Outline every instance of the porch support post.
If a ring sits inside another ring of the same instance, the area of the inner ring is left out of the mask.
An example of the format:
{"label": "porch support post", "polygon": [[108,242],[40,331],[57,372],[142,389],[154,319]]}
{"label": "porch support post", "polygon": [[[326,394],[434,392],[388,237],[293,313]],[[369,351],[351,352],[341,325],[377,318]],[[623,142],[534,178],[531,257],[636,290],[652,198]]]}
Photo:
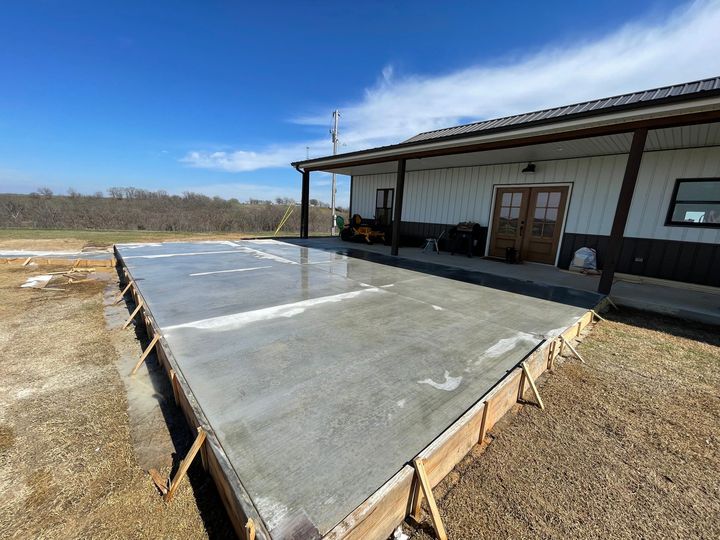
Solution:
{"label": "porch support post", "polygon": [[400,236],[400,228],[402,216],[402,211],[404,187],[406,164],[406,159],[399,159],[397,163],[397,177],[395,190],[394,211],[392,231],[392,238],[391,255],[396,256],[398,255],[399,242]]}
{"label": "porch support post", "polygon": [[310,170],[304,170],[302,173],[301,209],[300,238],[308,238],[309,234],[309,196],[310,174]]}
{"label": "porch support post", "polygon": [[610,293],[617,264],[620,255],[624,233],[638,174],[648,132],[647,128],[639,128],[633,132],[633,137],[617,205],[599,284],[598,292],[606,295]]}

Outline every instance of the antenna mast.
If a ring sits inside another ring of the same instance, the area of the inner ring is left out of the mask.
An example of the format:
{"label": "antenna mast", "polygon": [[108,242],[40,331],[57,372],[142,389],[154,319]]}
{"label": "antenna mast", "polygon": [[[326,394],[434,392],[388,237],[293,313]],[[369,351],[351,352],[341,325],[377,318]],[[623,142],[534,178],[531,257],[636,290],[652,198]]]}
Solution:
{"label": "antenna mast", "polygon": [[[332,208],[332,222],[331,235],[333,236],[337,234],[336,196],[336,175],[333,171],[332,176],[331,210]],[[340,111],[336,109],[333,112],[333,127],[330,131],[333,145],[333,155],[337,155],[338,143],[338,126]]]}

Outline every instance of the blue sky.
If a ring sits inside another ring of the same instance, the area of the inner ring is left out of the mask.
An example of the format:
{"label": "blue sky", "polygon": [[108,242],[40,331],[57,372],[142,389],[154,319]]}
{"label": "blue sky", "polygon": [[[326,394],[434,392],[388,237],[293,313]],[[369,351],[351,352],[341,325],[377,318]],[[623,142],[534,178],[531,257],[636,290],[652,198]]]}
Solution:
{"label": "blue sky", "polygon": [[[340,107],[343,152],[401,141],[414,133],[467,121],[515,113],[720,74],[717,30],[720,26],[720,2],[619,1],[589,2],[389,2],[187,2],[37,1],[4,1],[0,18],[0,192],[29,192],[46,185],[59,194],[71,187],[85,193],[126,185],[179,193],[188,190],[241,199],[299,195],[299,176],[288,161],[304,158],[307,145],[312,157],[332,153],[328,132],[333,108]],[[311,197],[329,201],[329,177],[318,174],[313,178]],[[339,202],[347,203],[347,178],[340,178]]]}

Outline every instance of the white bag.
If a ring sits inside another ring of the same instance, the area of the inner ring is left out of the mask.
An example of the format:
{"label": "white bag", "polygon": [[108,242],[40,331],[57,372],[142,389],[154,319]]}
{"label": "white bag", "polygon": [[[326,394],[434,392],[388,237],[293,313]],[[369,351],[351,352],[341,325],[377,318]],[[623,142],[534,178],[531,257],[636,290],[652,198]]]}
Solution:
{"label": "white bag", "polygon": [[574,256],[569,268],[570,270],[584,272],[597,270],[597,265],[596,252],[594,249],[586,247],[582,247],[575,252]]}

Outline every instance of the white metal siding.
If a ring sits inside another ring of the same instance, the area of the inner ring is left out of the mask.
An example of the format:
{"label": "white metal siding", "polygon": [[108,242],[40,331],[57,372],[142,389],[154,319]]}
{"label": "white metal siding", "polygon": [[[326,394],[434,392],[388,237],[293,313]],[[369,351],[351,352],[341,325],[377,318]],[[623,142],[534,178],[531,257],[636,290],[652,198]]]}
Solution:
{"label": "white metal siding", "polygon": [[708,243],[720,243],[720,229],[684,227],[668,227],[664,225],[676,178],[720,177],[720,148],[714,147],[648,153],[644,155],[631,207],[625,235],[633,237]]}
{"label": "white metal siding", "polygon": [[[565,230],[570,233],[602,235],[609,235],[627,158],[626,154],[613,155],[538,162],[536,174],[521,173],[525,163],[504,164],[415,171],[406,172],[403,221],[449,224],[470,219],[488,227],[494,184],[573,183]],[[705,148],[649,152],[644,155],[626,230],[625,236],[713,243],[720,243],[720,230],[663,226],[675,178],[720,176],[720,147]],[[374,217],[376,188],[395,188],[395,173],[353,176],[352,211],[367,217]]]}

